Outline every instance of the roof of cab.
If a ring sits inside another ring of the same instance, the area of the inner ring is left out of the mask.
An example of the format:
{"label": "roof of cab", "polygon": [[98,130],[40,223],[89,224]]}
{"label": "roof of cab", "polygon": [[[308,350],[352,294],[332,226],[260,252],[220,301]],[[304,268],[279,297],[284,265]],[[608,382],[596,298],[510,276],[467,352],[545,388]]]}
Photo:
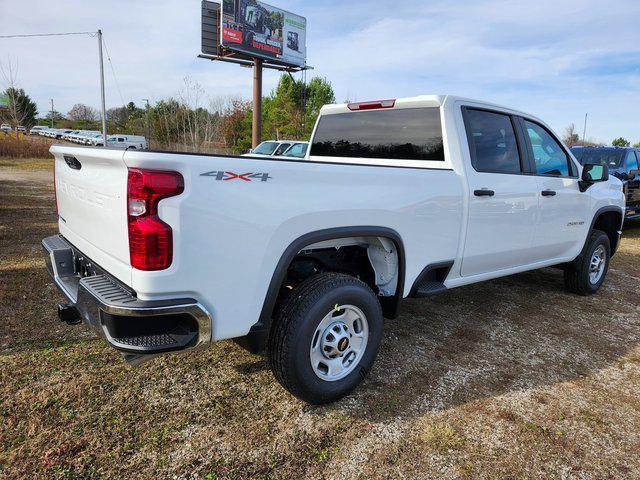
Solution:
{"label": "roof of cab", "polygon": [[[412,97],[399,98],[395,99],[395,104],[393,108],[408,108],[431,107],[438,107],[442,106],[446,103],[462,102],[471,104],[480,105],[490,108],[494,108],[500,110],[508,111],[512,113],[531,117],[532,115],[517,110],[512,108],[490,102],[453,95],[429,94],[431,95],[420,95]],[[349,103],[343,103],[341,104],[330,104],[322,107],[321,112],[323,115],[330,114],[352,112],[348,107]],[[354,103],[361,103],[359,102],[351,102]]]}

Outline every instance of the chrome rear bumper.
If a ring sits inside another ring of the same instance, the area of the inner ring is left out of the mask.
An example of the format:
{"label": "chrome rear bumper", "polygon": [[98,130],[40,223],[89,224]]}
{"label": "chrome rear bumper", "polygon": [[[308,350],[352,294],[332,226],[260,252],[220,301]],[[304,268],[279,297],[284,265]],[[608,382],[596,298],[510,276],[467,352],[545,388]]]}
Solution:
{"label": "chrome rear bumper", "polygon": [[95,264],[59,234],[42,240],[47,268],[56,284],[70,302],[64,309],[74,308],[85,323],[101,335],[111,346],[125,354],[127,360],[139,361],[143,356],[192,349],[211,341],[212,327],[212,317],[203,305],[191,298],[147,301],[139,300],[133,291]]}

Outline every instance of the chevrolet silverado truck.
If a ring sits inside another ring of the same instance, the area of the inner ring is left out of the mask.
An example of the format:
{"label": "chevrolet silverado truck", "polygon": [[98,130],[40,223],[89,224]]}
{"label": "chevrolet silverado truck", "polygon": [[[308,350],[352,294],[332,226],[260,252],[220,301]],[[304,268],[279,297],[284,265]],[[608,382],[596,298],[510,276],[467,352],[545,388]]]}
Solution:
{"label": "chevrolet silverado truck", "polygon": [[323,106],[305,158],[263,158],[63,146],[52,146],[59,234],[43,240],[48,269],[68,301],[57,306],[60,319],[70,324],[85,322],[134,365],[162,353],[192,350],[217,340],[234,339],[254,352],[266,348],[273,375],[291,394],[316,405],[335,400],[355,389],[372,367],[382,336],[383,318],[395,318],[404,297],[427,297],[452,288],[549,266],[563,268],[566,289],[580,295],[594,294],[601,286],[620,238],[625,202],[621,182],[601,163],[580,165],[547,124],[532,115],[487,103],[451,96],[430,96]]}

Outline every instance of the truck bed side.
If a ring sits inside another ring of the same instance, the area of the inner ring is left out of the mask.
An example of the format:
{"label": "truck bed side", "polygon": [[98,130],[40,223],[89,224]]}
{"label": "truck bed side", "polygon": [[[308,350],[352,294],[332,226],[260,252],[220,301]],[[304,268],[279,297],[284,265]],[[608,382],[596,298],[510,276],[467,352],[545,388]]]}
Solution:
{"label": "truck bed side", "polygon": [[412,283],[426,265],[455,259],[462,219],[463,186],[460,179],[452,170],[354,165],[322,162],[274,160],[252,158],[127,151],[124,156],[126,167],[177,170],[185,177],[185,192],[179,196],[163,200],[159,207],[160,217],[174,229],[174,261],[169,269],[156,272],[132,271],[131,286],[143,300],[175,296],[187,296],[202,299],[214,317],[213,338],[220,339],[245,335],[259,316],[274,269],[287,247],[297,239],[310,232],[339,227],[378,226],[394,229],[404,241],[406,272],[403,295],[408,295]]}

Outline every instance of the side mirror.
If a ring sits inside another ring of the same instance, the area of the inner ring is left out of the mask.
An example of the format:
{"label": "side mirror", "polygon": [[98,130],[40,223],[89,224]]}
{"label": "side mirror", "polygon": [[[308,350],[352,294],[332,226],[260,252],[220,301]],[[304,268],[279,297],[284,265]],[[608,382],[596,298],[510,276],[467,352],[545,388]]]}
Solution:
{"label": "side mirror", "polygon": [[592,164],[586,163],[583,167],[581,178],[580,183],[579,181],[580,189],[582,192],[586,191],[590,186],[597,182],[601,182],[609,180],[609,170],[607,164]]}

